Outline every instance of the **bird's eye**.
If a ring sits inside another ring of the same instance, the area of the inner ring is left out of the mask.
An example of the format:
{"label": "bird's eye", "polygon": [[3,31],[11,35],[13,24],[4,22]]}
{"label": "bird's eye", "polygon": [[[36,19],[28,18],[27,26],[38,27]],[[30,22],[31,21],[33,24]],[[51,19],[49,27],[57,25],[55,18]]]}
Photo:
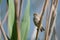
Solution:
{"label": "bird's eye", "polygon": [[34,14],[34,16],[38,14],[34,13],[33,16]]}

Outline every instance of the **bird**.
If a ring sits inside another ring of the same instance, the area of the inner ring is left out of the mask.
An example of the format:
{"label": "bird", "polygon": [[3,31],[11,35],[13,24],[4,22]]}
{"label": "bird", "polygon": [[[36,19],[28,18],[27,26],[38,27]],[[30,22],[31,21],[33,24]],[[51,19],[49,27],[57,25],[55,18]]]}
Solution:
{"label": "bird", "polygon": [[43,32],[41,31],[45,31],[45,28],[44,30],[42,23],[40,27],[40,29],[39,26],[40,17],[39,14],[35,13],[33,15],[33,21],[35,25],[37,28],[38,29],[39,28],[40,31]]}

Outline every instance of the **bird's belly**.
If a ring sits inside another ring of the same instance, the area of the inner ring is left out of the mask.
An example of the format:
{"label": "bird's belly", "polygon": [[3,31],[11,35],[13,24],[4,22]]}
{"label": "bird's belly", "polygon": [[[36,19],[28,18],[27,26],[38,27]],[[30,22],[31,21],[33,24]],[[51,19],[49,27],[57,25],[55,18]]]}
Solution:
{"label": "bird's belly", "polygon": [[38,26],[38,22],[36,21],[34,21],[35,26],[39,27]]}

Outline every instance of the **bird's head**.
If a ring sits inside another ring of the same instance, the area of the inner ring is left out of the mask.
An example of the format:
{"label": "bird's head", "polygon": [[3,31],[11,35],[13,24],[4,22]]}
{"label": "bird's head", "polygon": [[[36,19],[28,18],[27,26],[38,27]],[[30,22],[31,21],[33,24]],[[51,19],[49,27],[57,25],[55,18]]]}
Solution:
{"label": "bird's head", "polygon": [[34,17],[38,15],[39,14],[35,13],[33,15]]}

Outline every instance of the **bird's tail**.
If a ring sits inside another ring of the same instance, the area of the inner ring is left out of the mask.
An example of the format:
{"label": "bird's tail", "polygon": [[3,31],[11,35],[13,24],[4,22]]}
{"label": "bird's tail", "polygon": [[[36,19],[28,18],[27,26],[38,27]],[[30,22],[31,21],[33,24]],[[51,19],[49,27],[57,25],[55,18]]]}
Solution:
{"label": "bird's tail", "polygon": [[42,31],[46,31],[45,30],[42,26],[40,30],[42,33]]}

